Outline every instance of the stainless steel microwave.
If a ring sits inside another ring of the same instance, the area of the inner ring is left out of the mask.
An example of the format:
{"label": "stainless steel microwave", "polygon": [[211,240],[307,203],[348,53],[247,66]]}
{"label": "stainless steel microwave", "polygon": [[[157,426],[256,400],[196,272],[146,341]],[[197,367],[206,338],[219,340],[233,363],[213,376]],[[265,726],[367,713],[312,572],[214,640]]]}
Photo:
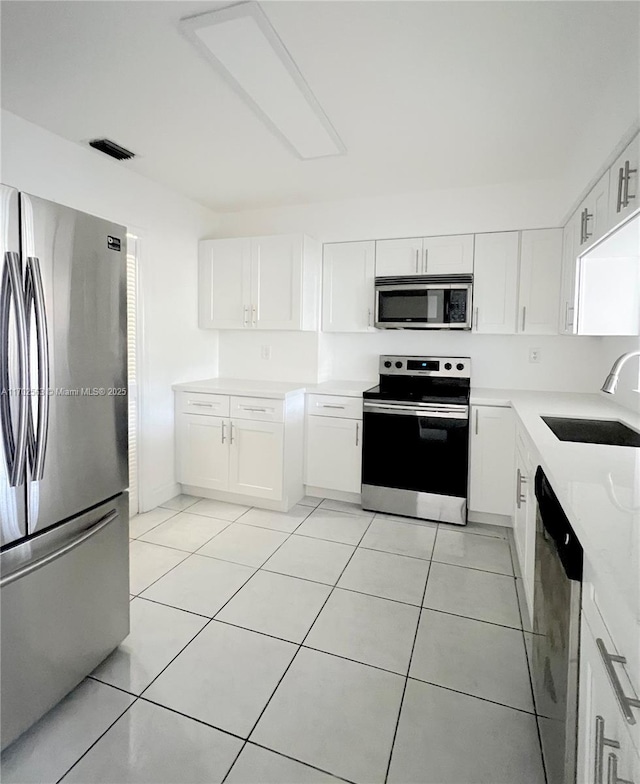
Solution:
{"label": "stainless steel microwave", "polygon": [[396,278],[387,277],[375,278],[375,327],[382,329],[471,329],[472,299],[472,275],[467,275],[454,276],[423,276]]}

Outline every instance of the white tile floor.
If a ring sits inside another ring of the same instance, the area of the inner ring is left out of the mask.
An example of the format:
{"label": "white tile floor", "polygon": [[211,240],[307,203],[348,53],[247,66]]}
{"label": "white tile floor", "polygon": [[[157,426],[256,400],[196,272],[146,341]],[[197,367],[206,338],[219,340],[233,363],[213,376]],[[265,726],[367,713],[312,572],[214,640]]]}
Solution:
{"label": "white tile floor", "polygon": [[462,529],[372,514],[342,502],[305,498],[287,514],[183,496],[131,521],[131,635],[84,683],[2,755],[2,782],[38,782],[185,784],[317,784],[341,781],[368,784],[545,784],[525,643],[530,628],[522,617],[509,537],[501,529],[475,525]]}

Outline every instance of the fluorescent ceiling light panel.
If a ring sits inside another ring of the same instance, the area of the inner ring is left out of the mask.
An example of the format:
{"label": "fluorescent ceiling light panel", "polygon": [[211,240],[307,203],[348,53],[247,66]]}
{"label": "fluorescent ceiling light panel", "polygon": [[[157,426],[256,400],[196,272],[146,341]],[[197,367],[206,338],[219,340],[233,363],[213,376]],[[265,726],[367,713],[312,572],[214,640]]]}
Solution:
{"label": "fluorescent ceiling light panel", "polygon": [[184,34],[219,72],[225,77],[275,133],[302,159],[309,159],[344,154],[346,149],[286,48],[257,2],[250,1],[181,20],[180,27]]}

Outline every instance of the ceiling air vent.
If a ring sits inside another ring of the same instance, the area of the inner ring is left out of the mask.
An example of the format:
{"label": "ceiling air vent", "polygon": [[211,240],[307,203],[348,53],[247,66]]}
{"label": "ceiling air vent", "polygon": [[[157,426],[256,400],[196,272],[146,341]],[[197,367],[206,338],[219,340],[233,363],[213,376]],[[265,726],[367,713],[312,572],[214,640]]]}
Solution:
{"label": "ceiling air vent", "polygon": [[94,139],[89,142],[90,146],[118,160],[127,160],[133,158],[135,154],[115,143],[107,139]]}

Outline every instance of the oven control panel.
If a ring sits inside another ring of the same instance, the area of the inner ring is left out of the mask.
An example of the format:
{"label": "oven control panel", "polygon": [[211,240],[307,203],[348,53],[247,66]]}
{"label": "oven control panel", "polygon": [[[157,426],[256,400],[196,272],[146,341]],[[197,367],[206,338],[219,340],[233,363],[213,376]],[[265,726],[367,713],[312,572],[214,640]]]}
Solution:
{"label": "oven control panel", "polygon": [[448,357],[414,356],[381,355],[379,363],[380,376],[389,375],[424,376],[450,378],[470,378],[471,372],[471,361],[469,357]]}

